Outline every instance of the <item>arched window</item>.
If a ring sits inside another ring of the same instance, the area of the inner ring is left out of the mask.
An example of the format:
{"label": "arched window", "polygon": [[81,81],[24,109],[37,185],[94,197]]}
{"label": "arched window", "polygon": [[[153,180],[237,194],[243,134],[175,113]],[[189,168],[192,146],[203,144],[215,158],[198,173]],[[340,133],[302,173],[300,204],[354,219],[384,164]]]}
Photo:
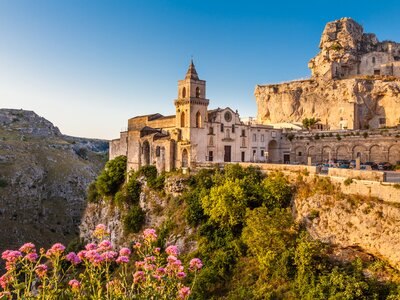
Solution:
{"label": "arched window", "polygon": [[180,124],[181,122],[180,127],[185,127],[185,114],[186,113],[182,112],[180,118]]}
{"label": "arched window", "polygon": [[186,96],[186,89],[187,88],[183,87],[182,92],[182,98],[185,98]]}
{"label": "arched window", "polygon": [[375,64],[376,62],[376,58],[374,57],[372,57],[372,63]]}
{"label": "arched window", "polygon": [[196,114],[196,128],[201,128],[202,124],[201,123],[202,119],[201,121],[201,113],[198,111]]}
{"label": "arched window", "polygon": [[196,87],[196,98],[199,98],[200,96],[200,88],[198,87]]}

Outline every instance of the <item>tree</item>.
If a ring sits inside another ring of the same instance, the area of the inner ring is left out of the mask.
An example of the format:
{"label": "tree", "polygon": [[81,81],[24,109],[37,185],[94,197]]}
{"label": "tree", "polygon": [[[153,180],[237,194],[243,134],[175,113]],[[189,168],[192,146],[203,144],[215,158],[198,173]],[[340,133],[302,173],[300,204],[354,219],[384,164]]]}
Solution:
{"label": "tree", "polygon": [[308,130],[312,129],[319,121],[320,123],[320,119],[318,118],[317,118],[311,117],[313,118],[307,118],[303,119],[302,123],[304,128]]}
{"label": "tree", "polygon": [[126,175],[126,168],[127,160],[126,156],[119,156],[114,159],[107,162],[105,167],[101,174],[97,177],[96,186],[99,194],[104,195],[112,195],[116,193],[121,185],[124,183]]}
{"label": "tree", "polygon": [[215,222],[224,228],[232,227],[241,223],[245,215],[247,203],[241,180],[237,179],[233,180],[231,179],[227,179],[222,185],[212,187],[209,194],[202,198],[202,204],[205,214],[209,216],[211,220]]}

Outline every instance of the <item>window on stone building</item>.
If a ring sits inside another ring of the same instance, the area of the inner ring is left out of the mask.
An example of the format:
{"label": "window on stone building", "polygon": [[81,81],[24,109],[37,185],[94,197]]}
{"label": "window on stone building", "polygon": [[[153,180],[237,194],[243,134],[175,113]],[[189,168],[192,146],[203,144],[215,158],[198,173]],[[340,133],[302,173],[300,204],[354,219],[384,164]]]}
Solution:
{"label": "window on stone building", "polygon": [[241,153],[241,161],[244,162],[245,160],[245,153],[243,150]]}
{"label": "window on stone building", "polygon": [[264,134],[261,134],[261,142],[264,142]]}
{"label": "window on stone building", "polygon": [[210,136],[209,141],[209,146],[213,146],[213,136]]}
{"label": "window on stone building", "polygon": [[236,125],[232,124],[232,133],[235,133],[235,126]]}
{"label": "window on stone building", "polygon": [[380,75],[380,70],[379,69],[375,69],[374,71],[374,75]]}
{"label": "window on stone building", "polygon": [[196,128],[201,128],[202,125],[201,114],[199,110],[196,114]]}
{"label": "window on stone building", "polygon": [[261,152],[260,156],[263,157],[264,157],[264,150],[261,150]]}
{"label": "window on stone building", "polygon": [[214,134],[213,127],[209,127],[209,134],[212,134],[210,135]]}
{"label": "window on stone building", "polygon": [[224,132],[224,124],[221,124],[221,132]]}
{"label": "window on stone building", "polygon": [[185,114],[183,111],[181,114],[180,123],[181,127],[185,127]]}
{"label": "window on stone building", "polygon": [[244,129],[242,129],[242,132],[241,136],[244,137],[246,136],[246,133]]}
{"label": "window on stone building", "polygon": [[372,63],[375,64],[376,62],[376,58],[374,57],[372,57]]}
{"label": "window on stone building", "polygon": [[256,142],[257,140],[257,135],[255,134],[253,134],[253,142]]}
{"label": "window on stone building", "polygon": [[200,88],[198,87],[196,87],[196,98],[200,98]]}
{"label": "window on stone building", "polygon": [[209,160],[208,158],[209,161],[213,161],[213,151],[209,151],[209,158],[208,156]]}
{"label": "window on stone building", "polygon": [[379,124],[382,125],[386,125],[386,118],[379,118]]}
{"label": "window on stone building", "polygon": [[298,152],[298,156],[302,156],[302,152]]}
{"label": "window on stone building", "polygon": [[161,150],[160,146],[157,146],[156,149],[156,156],[159,157],[161,152]]}
{"label": "window on stone building", "polygon": [[186,89],[187,88],[183,87],[182,92],[182,98],[185,98],[186,96]]}

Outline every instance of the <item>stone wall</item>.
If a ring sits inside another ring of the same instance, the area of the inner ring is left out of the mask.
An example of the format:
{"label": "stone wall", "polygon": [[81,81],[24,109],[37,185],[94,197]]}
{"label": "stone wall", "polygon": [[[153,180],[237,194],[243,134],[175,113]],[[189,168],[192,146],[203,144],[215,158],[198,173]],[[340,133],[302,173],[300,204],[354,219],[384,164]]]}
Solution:
{"label": "stone wall", "polygon": [[295,162],[307,165],[308,157],[311,157],[313,163],[318,163],[336,159],[341,160],[353,160],[360,157],[362,163],[372,161],[377,163],[382,162],[389,162],[393,164],[400,160],[400,130],[396,129],[389,130],[377,130],[355,131],[319,132],[286,132],[286,143],[283,147],[291,149],[291,163]]}
{"label": "stone wall", "polygon": [[347,169],[333,168],[329,168],[328,173],[329,177],[330,176],[355,179],[372,181],[383,182],[385,181],[385,172],[379,171],[369,171],[361,170]]}

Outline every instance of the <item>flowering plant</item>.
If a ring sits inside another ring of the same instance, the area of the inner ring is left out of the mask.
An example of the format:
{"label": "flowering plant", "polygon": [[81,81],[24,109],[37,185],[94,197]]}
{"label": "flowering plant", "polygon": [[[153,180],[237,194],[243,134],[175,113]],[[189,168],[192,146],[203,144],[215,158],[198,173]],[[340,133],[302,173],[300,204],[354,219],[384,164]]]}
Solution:
{"label": "flowering plant", "polygon": [[88,243],[83,250],[77,253],[73,252],[66,253],[63,244],[57,243],[47,250],[41,248],[38,254],[34,243],[25,243],[18,251],[10,250],[3,251],[1,258],[6,261],[6,273],[0,277],[0,285],[2,289],[0,293],[0,299],[124,299],[188,299],[192,289],[187,286],[189,273],[194,286],[197,274],[203,266],[201,260],[197,258],[192,259],[186,269],[179,258],[179,248],[173,245],[168,246],[164,255],[159,248],[153,247],[157,237],[155,229],[146,229],[143,233],[143,241],[135,243],[132,249],[124,247],[117,252],[113,250],[113,246],[107,238],[109,234],[105,225],[99,224],[94,231],[93,236],[97,239],[98,243]]}

